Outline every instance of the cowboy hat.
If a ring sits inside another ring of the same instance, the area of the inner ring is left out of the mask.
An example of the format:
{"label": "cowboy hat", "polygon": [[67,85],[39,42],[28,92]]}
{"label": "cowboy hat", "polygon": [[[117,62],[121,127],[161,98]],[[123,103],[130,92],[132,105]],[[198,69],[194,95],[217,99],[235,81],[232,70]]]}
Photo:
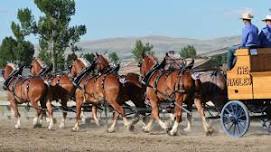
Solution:
{"label": "cowboy hat", "polygon": [[240,19],[244,19],[249,20],[253,19],[253,15],[250,13],[246,12],[242,14]]}
{"label": "cowboy hat", "polygon": [[266,17],[261,21],[269,21],[267,20],[271,21],[271,15],[266,15]]}

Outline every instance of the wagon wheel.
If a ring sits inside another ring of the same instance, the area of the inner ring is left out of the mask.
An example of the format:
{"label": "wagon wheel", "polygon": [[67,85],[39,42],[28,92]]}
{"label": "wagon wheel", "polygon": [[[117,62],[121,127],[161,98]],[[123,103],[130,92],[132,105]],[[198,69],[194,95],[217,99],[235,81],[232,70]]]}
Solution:
{"label": "wagon wheel", "polygon": [[223,128],[227,135],[228,135],[232,137],[240,137],[244,135],[248,130],[250,125],[250,119],[247,107],[241,102],[239,101],[230,101],[232,102],[228,102],[223,108],[221,112],[221,123]]}

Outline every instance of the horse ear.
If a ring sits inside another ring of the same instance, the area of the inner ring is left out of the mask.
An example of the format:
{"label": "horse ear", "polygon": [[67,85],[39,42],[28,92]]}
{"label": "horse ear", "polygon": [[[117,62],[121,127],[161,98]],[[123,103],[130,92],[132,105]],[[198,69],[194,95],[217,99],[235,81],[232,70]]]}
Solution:
{"label": "horse ear", "polygon": [[98,56],[100,55],[96,52],[95,51],[96,56]]}
{"label": "horse ear", "polygon": [[73,59],[73,61],[77,60],[78,58],[78,56],[76,54]]}

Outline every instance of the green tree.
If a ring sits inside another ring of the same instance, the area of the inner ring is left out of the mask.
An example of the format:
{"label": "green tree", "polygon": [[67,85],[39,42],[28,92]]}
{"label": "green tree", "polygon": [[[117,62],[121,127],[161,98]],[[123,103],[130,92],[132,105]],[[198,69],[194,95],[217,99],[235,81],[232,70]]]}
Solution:
{"label": "green tree", "polygon": [[187,45],[187,46],[181,49],[180,54],[183,58],[195,58],[197,54],[196,49],[195,50],[194,46],[190,45]]}
{"label": "green tree", "polygon": [[[27,29],[23,29],[26,25],[25,21],[26,17],[30,12],[29,11],[25,12],[22,13],[21,10],[18,10],[17,17],[17,19],[21,22],[18,24],[13,21],[11,24],[11,29],[15,38],[9,37],[4,38],[1,46],[0,53],[0,66],[4,66],[7,62],[11,62],[22,65],[28,65],[30,64],[34,54],[34,47],[32,43],[28,41],[24,40],[26,39],[24,38],[30,34],[30,30],[26,28]],[[32,21],[33,17],[31,16],[27,16],[29,17],[28,19],[32,25],[33,19]]]}
{"label": "green tree", "polygon": [[73,47],[80,39],[80,37],[86,33],[86,28],[84,25],[74,26],[70,26],[71,17],[75,14],[75,0],[34,0],[34,2],[37,7],[42,13],[43,15],[38,18],[40,19],[36,22],[33,17],[31,11],[27,8],[19,10],[21,18],[19,20],[21,21],[23,30],[26,33],[32,33],[38,36],[39,40],[41,54],[38,56],[43,57],[47,57],[42,59],[46,62],[50,62],[53,66],[53,70],[55,73],[56,69],[60,69],[64,67],[64,53],[68,47]]}
{"label": "green tree", "polygon": [[74,59],[75,60],[77,57],[78,56],[74,53],[72,53],[67,56],[66,65],[67,67],[71,65]]}
{"label": "green tree", "polygon": [[83,55],[84,58],[91,63],[94,61],[95,55],[92,53],[87,53]]}
{"label": "green tree", "polygon": [[113,52],[109,54],[109,57],[110,61],[114,63],[114,64],[118,64],[120,59],[119,58],[116,52]]}
{"label": "green tree", "polygon": [[10,37],[7,37],[3,39],[1,44],[0,51],[0,66],[3,67],[9,62],[14,62],[15,60],[16,47],[14,46],[17,46],[17,42],[14,38]]}
{"label": "green tree", "polygon": [[152,52],[153,47],[154,46],[149,43],[143,44],[144,43],[140,40],[137,40],[134,48],[132,51],[132,53],[136,61],[138,62],[142,60],[142,55],[145,54],[154,54],[153,50]]}
{"label": "green tree", "polygon": [[215,66],[220,66],[226,63],[227,61],[227,54],[225,53],[223,54],[215,55],[211,57],[212,64]]}

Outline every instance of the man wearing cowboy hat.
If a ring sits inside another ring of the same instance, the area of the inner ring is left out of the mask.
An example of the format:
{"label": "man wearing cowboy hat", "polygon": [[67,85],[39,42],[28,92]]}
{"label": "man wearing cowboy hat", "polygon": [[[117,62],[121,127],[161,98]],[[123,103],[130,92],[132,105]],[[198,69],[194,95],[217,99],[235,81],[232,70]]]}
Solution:
{"label": "man wearing cowboy hat", "polygon": [[258,35],[258,28],[254,25],[251,22],[252,18],[253,20],[253,15],[250,13],[243,13],[241,17],[242,20],[244,24],[244,28],[242,30],[242,36],[241,43],[240,45],[236,45],[229,49],[228,54],[228,59],[227,57],[228,63],[227,61],[228,67],[228,69],[231,69],[233,65],[234,57],[235,50],[241,48],[257,48],[259,44]]}
{"label": "man wearing cowboy hat", "polygon": [[271,15],[267,15],[263,20],[266,24],[266,28],[265,26],[261,31],[259,35],[260,46],[263,47],[267,48],[267,47],[271,48]]}

